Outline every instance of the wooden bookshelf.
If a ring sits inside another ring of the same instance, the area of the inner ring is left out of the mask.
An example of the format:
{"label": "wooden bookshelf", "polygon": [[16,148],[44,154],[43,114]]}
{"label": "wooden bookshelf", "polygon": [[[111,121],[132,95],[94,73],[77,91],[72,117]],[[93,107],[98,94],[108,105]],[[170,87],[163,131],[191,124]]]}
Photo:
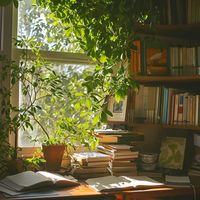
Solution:
{"label": "wooden bookshelf", "polygon": [[[187,125],[169,125],[161,124],[145,123],[133,123],[129,124],[129,127],[136,128],[142,128],[140,127],[145,128],[143,127],[148,128],[167,128],[174,129],[187,130],[196,131],[200,131],[200,127],[191,126]],[[191,133],[192,135],[192,132]]]}
{"label": "wooden bookshelf", "polygon": [[198,92],[199,90],[200,79],[200,75],[195,75],[193,76],[135,76],[134,79],[140,84],[151,86],[164,86],[168,87],[177,88],[185,90],[188,90],[192,92]]}
{"label": "wooden bookshelf", "polygon": [[175,82],[177,83],[182,82],[180,83],[185,82],[191,82],[189,83],[193,82],[200,83],[200,75],[196,75],[192,76],[136,76],[135,79],[137,81],[140,83],[158,82],[160,83],[165,82]]}
{"label": "wooden bookshelf", "polygon": [[156,25],[152,26],[148,25],[136,25],[135,27],[136,31],[135,32],[140,35],[141,34],[157,36],[168,37],[175,37],[179,39],[182,38],[183,40],[183,38],[191,40],[195,40],[199,41],[200,29],[200,24],[182,24],[178,25]]}
{"label": "wooden bookshelf", "polygon": [[[190,138],[191,145],[187,148],[191,150],[194,148],[192,138],[194,134],[200,133],[200,46],[200,18],[188,19],[188,8],[185,8],[185,22],[178,22],[181,24],[170,24],[176,22],[171,19],[169,21],[167,16],[166,26],[160,24],[151,26],[146,24],[142,25],[134,25],[134,28],[136,36],[133,42],[134,47],[131,51],[131,57],[130,72],[133,76],[133,78],[140,86],[138,91],[129,93],[129,101],[127,127],[131,130],[142,131],[144,134],[144,141],[137,146],[142,151],[159,152],[162,137],[168,135],[176,137],[186,137]],[[163,5],[173,1],[162,1]],[[172,12],[177,10],[171,5]],[[176,1],[181,9],[181,2]],[[186,24],[186,22],[194,23],[198,21],[196,24]],[[188,164],[191,163],[191,159],[188,159]],[[191,153],[190,158],[195,155]]]}

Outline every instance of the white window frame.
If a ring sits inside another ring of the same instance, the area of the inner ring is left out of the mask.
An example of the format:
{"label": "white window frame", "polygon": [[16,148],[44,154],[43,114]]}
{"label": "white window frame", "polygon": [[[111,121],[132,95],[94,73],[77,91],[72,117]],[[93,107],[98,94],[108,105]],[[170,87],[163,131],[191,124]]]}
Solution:
{"label": "white window frame", "polygon": [[[71,53],[59,52],[45,51],[41,50],[41,55],[48,61],[54,62],[56,63],[75,64],[81,64],[85,65],[87,64],[89,65],[94,64],[89,57],[84,54],[80,53]],[[13,9],[12,18],[12,38],[16,38],[17,34],[17,18],[18,20],[17,9],[15,8]],[[23,147],[21,151],[18,154],[18,156],[27,157],[29,157],[33,155],[33,152],[39,147]],[[12,94],[11,101],[15,104],[13,105],[19,106],[19,87],[16,87],[13,92]],[[12,59],[19,62],[20,56],[22,53],[22,49],[18,49],[14,46],[12,46]],[[11,136],[10,139],[11,144],[14,145],[14,140],[15,142],[14,136]],[[29,51],[30,53],[32,52],[30,51]]]}
{"label": "white window frame", "polygon": [[[11,52],[12,46],[12,15],[13,9],[12,5],[8,5],[10,6],[0,7],[0,53],[1,55],[5,55],[8,59],[12,59],[12,54],[11,56],[12,50]],[[5,84],[5,85],[9,90],[9,76]],[[10,137],[8,138],[10,143],[13,144],[14,140],[13,142],[14,138],[12,137]],[[2,117],[0,120],[3,120]],[[0,67],[1,69],[1,65]],[[0,72],[1,74],[1,70]],[[2,98],[1,96],[0,98]]]}

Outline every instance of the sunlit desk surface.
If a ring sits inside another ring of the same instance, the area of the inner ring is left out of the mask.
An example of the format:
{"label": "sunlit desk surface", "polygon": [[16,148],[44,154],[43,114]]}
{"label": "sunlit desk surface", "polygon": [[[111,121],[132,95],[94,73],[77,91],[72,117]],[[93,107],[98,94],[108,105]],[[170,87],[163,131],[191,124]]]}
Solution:
{"label": "sunlit desk surface", "polygon": [[141,200],[139,199],[144,200],[157,199],[165,197],[181,197],[181,200],[185,198],[184,197],[188,200],[200,200],[200,186],[196,187],[196,190],[192,187],[179,187],[173,188],[169,187],[163,188],[142,189],[138,190],[138,189],[126,191],[109,192],[103,193],[105,192],[98,192],[93,189],[85,184],[81,184],[80,186],[67,188],[57,189],[55,190],[51,189],[47,190],[49,191],[41,192],[41,196],[40,194],[36,194],[35,196],[30,196],[6,198],[2,196],[0,196],[0,200],[28,200],[32,199],[39,200],[45,200],[49,199],[51,200],[56,199],[77,200],[75,199],[82,200],[136,200],[134,199]]}

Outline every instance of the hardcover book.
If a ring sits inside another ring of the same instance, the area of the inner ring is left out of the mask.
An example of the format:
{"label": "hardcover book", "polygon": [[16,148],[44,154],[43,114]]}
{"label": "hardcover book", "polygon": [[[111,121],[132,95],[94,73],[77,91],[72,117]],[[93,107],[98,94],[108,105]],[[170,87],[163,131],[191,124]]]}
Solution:
{"label": "hardcover book", "polygon": [[122,144],[129,144],[133,141],[143,141],[144,139],[144,135],[134,134],[126,134],[106,135],[101,134],[100,136],[99,134],[99,141],[102,143],[111,143],[115,144],[113,143]]}
{"label": "hardcover book", "polygon": [[98,162],[102,161],[102,162],[111,160],[111,156],[100,152],[93,151],[91,152],[84,152],[74,153],[73,155],[73,159],[76,161],[80,162],[84,164],[85,162],[85,164],[91,162]]}

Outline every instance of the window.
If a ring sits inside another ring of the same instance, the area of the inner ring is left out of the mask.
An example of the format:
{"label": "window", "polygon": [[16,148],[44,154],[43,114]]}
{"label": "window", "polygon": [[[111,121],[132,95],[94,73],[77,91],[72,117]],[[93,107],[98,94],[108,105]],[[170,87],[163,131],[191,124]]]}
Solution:
{"label": "window", "polygon": [[[44,109],[38,112],[37,119],[45,126],[47,131],[52,135],[56,132],[57,127],[55,122],[59,121],[63,117],[70,117],[71,114],[75,115],[69,101],[67,100],[68,94],[62,98],[53,98],[53,99],[49,97],[43,98],[37,101],[38,105]],[[53,63],[51,64],[55,69],[55,71],[65,75],[65,78],[63,78],[63,89],[70,90],[72,95],[74,89],[81,89],[81,85],[83,80],[84,75],[93,67],[89,65],[77,64],[57,64]],[[40,143],[37,141],[43,141],[45,135],[40,126],[33,120],[32,123],[34,128],[33,130],[29,129],[23,130],[24,129],[19,130],[18,141],[18,146],[23,147],[40,146]],[[19,105],[29,102],[29,95],[25,96],[21,94],[22,88],[19,88]],[[39,96],[44,96],[46,91],[41,89]],[[31,141],[32,138],[32,143]]]}
{"label": "window", "polygon": [[[53,22],[49,16],[51,13],[46,7],[45,9],[35,5],[32,5],[31,0],[26,1],[19,1],[17,30],[17,37],[25,37],[29,38],[34,37],[37,42],[41,44],[41,52],[44,58],[50,62],[51,62],[51,66],[59,72],[66,75],[67,73],[68,80],[64,81],[70,81],[74,73],[80,80],[80,85],[83,78],[84,73],[88,73],[93,67],[92,63],[88,58],[82,51],[78,45],[79,44],[74,43],[74,37],[68,38],[67,36],[67,32],[61,22]],[[41,144],[33,140],[33,142],[30,141],[30,134],[32,137],[32,139],[38,139],[42,136],[40,127],[34,123],[34,130],[25,130],[20,129],[18,136],[18,146],[23,147],[29,147],[38,146]],[[55,114],[54,109],[56,109],[61,105],[50,106],[49,102],[52,100],[47,99],[42,102],[38,103],[45,105],[48,113],[40,112],[40,118],[42,122],[48,127],[49,131],[53,132],[55,127],[52,124],[53,122],[49,120],[47,115],[53,115]],[[20,84],[17,92],[19,99],[14,101],[20,106],[23,102],[28,101],[26,97],[21,95],[21,89]],[[15,60],[20,58],[20,55],[23,50],[22,48],[14,48],[13,52]],[[57,116],[55,115],[55,119]]]}
{"label": "window", "polygon": [[36,38],[37,42],[42,43],[41,49],[47,51],[71,52],[75,53],[79,52],[80,54],[81,50],[78,44],[74,42],[74,38],[73,37],[69,37],[67,36],[68,32],[69,31],[65,30],[65,26],[59,21],[54,22],[51,18],[51,12],[47,9],[49,8],[42,8],[36,5],[32,4],[32,0],[28,0],[24,1],[20,1],[19,3],[18,14],[18,36],[25,36],[29,38],[32,37]]}

